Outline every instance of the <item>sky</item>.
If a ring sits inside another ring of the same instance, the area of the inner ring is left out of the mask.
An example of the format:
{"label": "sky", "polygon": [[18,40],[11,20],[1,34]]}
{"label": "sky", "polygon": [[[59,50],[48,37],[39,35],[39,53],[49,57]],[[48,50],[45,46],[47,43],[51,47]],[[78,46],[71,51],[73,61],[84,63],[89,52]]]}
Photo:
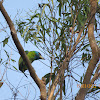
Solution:
{"label": "sky", "polygon": [[[1,58],[6,59],[5,54],[4,49],[10,54],[10,58],[15,60],[16,62],[14,63],[10,61],[8,62],[9,64],[5,67],[8,67],[7,72],[4,76],[3,79],[4,84],[3,85],[0,89],[0,100],[13,100],[15,92],[16,93],[19,100],[21,99],[24,100],[24,98],[27,98],[27,100],[33,100],[34,97],[34,100],[39,99],[40,94],[38,89],[35,83],[31,78],[29,75],[28,76],[28,80],[25,76],[24,78],[24,74],[19,71],[16,71],[11,65],[15,66],[18,70],[18,60],[20,56],[13,42],[11,36],[10,38],[7,45],[3,48],[2,47],[1,41],[3,41],[6,37],[10,35],[10,31],[8,27],[6,22],[1,13],[0,14],[0,23],[2,23],[3,27],[7,27],[6,30],[6,32],[1,31],[0,34],[1,34],[0,41],[0,49],[2,49],[0,53],[1,54]],[[14,23],[16,19],[21,18],[27,17],[26,14],[30,9],[34,11],[37,9],[38,9],[38,3],[47,2],[46,0],[4,0],[4,2],[3,4],[7,12],[11,18]],[[50,72],[50,68],[43,64],[43,63],[48,64],[49,64],[49,61],[47,60],[45,55],[40,52],[33,44],[29,43],[26,45],[24,45],[23,39],[21,37],[19,33],[17,33],[17,35],[21,43],[24,48],[24,50],[28,50],[30,51],[34,50],[35,51],[39,51],[42,55],[45,59],[44,61],[42,60],[40,60],[44,63],[39,62],[41,61],[34,61],[34,63],[32,63],[32,67],[33,65],[36,72],[40,79],[47,73]],[[0,78],[2,78],[2,74],[3,74],[5,69],[3,65],[0,65]],[[30,94],[34,94],[33,97],[29,97],[33,95]],[[29,74],[27,70],[26,73]],[[18,92],[17,89],[19,90],[19,93],[17,93]],[[10,68],[12,69],[9,69]]]}
{"label": "sky", "polygon": [[[28,76],[28,78],[24,77],[24,74],[19,71],[16,71],[11,65],[15,66],[18,70],[18,60],[20,56],[13,42],[11,36],[9,41],[8,42],[8,46],[7,44],[4,48],[10,55],[12,60],[13,59],[17,61],[14,63],[10,61],[9,61],[7,66],[5,67],[8,67],[7,72],[4,76],[3,80],[4,84],[3,85],[0,89],[0,100],[14,100],[14,95],[17,95],[15,94],[16,92],[18,96],[17,97],[18,100],[39,100],[40,93],[38,88],[35,83],[31,78],[29,75]],[[16,19],[20,18],[24,19],[22,18],[28,17],[26,16],[27,14],[25,13],[29,12],[30,9],[34,11],[33,12],[37,9],[38,9],[38,3],[46,2],[49,0],[4,0],[4,2],[3,4],[6,10],[14,23],[15,23]],[[45,74],[50,72],[50,68],[45,65],[45,64],[50,65],[49,61],[47,59],[45,54],[44,54],[36,48],[33,44],[29,43],[26,45],[24,45],[23,39],[21,37],[19,33],[17,33],[17,35],[25,51],[26,50],[33,51],[31,50],[39,51],[45,59],[46,60],[40,60],[44,63],[42,63],[39,61],[34,61],[32,64],[36,72],[40,79],[45,75]],[[0,51],[1,49],[0,54],[1,58],[6,59],[5,55],[5,51],[4,53],[1,42],[2,41],[8,36],[10,35],[10,31],[5,20],[0,12],[0,23],[1,23],[2,23],[4,27],[8,27],[6,29],[6,32],[2,31],[0,31]],[[1,79],[4,72],[5,69],[3,65],[0,65],[0,77]],[[75,86],[74,84],[70,84],[73,85],[74,90],[76,90]],[[82,73],[82,71],[79,71],[80,76]],[[77,70],[82,70],[81,67]],[[2,26],[1,24],[0,24],[0,30]],[[26,73],[29,74],[27,70]],[[9,69],[10,68],[12,69]],[[17,91],[18,90],[20,91]],[[31,97],[32,96],[34,97]],[[28,99],[25,99],[26,98]]]}

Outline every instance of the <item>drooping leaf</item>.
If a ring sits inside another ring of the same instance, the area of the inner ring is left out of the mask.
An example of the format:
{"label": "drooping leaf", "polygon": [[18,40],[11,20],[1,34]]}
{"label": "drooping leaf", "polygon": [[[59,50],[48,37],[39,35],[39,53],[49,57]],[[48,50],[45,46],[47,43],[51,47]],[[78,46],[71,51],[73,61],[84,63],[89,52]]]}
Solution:
{"label": "drooping leaf", "polygon": [[0,64],[2,61],[2,57],[0,60]]}
{"label": "drooping leaf", "polygon": [[13,67],[14,69],[18,71],[18,70],[14,65]]}
{"label": "drooping leaf", "polygon": [[55,74],[53,73],[52,73],[52,77],[51,75],[51,73],[49,73],[44,76],[46,79],[46,84],[48,84],[50,79],[50,75],[51,76],[51,78],[52,82],[53,82],[55,78]]}
{"label": "drooping leaf", "polygon": [[47,4],[46,3],[43,7],[42,13],[41,16],[42,17],[45,10],[45,8]]}
{"label": "drooping leaf", "polygon": [[9,37],[5,38],[2,42],[3,42],[3,48],[8,42]]}
{"label": "drooping leaf", "polygon": [[9,55],[7,51],[5,50],[4,50],[8,58],[9,58]]}
{"label": "drooping leaf", "polygon": [[27,31],[29,26],[26,26],[26,28],[23,33],[22,36],[23,38],[24,36],[24,35]]}
{"label": "drooping leaf", "polygon": [[11,59],[12,62],[17,62],[13,59]]}
{"label": "drooping leaf", "polygon": [[87,47],[91,44],[87,44],[84,46],[83,47],[81,50],[81,51],[85,49],[87,48],[85,47]]}

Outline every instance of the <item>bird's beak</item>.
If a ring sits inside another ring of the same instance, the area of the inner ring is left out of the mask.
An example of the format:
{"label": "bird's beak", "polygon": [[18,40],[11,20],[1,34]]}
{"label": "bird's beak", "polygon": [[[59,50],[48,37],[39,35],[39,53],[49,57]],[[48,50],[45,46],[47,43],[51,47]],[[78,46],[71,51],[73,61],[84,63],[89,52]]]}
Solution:
{"label": "bird's beak", "polygon": [[40,59],[44,59],[45,60],[41,55],[40,54]]}

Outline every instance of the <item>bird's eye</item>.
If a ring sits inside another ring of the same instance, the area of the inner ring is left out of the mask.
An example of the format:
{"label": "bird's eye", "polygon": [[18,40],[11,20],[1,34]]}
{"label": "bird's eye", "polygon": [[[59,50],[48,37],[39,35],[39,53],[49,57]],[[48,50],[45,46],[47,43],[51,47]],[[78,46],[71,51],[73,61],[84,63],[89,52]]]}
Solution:
{"label": "bird's eye", "polygon": [[41,55],[40,52],[39,55]]}

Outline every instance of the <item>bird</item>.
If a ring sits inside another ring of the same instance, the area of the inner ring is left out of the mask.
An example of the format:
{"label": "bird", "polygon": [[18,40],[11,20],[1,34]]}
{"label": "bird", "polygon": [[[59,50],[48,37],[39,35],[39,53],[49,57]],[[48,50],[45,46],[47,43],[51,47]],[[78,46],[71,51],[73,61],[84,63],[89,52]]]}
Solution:
{"label": "bird", "polygon": [[[41,54],[37,51],[25,51],[26,54],[31,63],[35,60],[44,59]],[[21,56],[20,57],[18,62],[19,68],[19,70],[23,73],[24,73],[25,76],[27,77],[27,76],[24,72],[28,69],[23,60]]]}

